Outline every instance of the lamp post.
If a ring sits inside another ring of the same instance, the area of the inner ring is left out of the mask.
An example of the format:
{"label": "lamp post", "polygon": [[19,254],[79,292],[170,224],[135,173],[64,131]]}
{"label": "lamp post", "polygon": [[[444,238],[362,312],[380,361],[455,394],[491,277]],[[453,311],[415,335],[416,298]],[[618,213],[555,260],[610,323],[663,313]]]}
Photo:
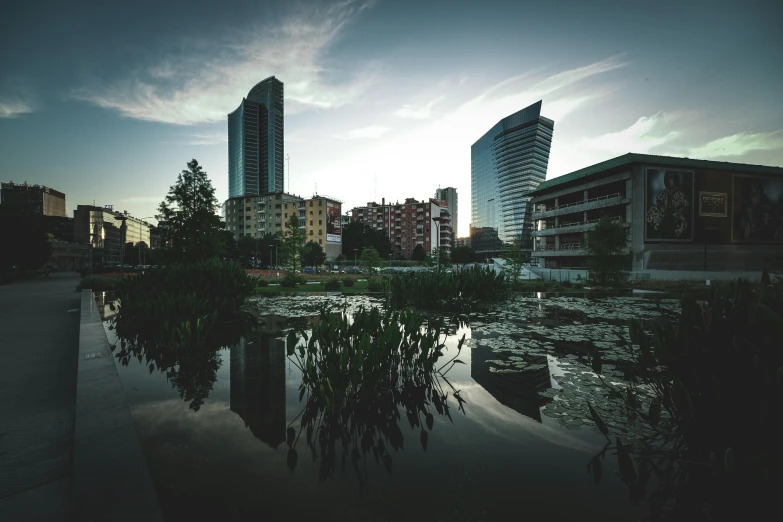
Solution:
{"label": "lamp post", "polygon": [[355,255],[355,262],[354,266],[356,271],[357,263],[357,254],[358,248],[356,248],[354,249]]}
{"label": "lamp post", "polygon": [[391,272],[391,263],[393,254],[390,253],[389,256],[389,266]]}
{"label": "lamp post", "polygon": [[272,253],[273,245],[270,244],[269,247],[270,252],[269,257],[269,265],[270,271],[273,267],[272,262]]}
{"label": "lamp post", "polygon": [[431,219],[435,222],[436,228],[437,251],[437,273],[439,276],[440,268],[440,245],[439,224],[442,218],[438,217],[434,217]]}

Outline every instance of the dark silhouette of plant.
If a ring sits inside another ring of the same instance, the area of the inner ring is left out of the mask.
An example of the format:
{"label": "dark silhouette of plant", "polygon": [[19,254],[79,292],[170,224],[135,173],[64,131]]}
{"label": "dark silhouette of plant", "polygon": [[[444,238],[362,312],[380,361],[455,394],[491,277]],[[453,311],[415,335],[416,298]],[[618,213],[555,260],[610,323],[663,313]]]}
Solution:
{"label": "dark silhouette of plant", "polygon": [[412,261],[423,262],[426,260],[426,252],[421,244],[417,244],[413,251],[412,250],[411,259]]}
{"label": "dark silhouette of plant", "polygon": [[[434,411],[451,419],[448,397],[450,392],[464,414],[463,401],[445,376],[453,366],[463,362],[457,359],[465,340],[464,334],[458,345],[457,354],[446,362],[439,361],[445,348],[443,340],[448,333],[441,318],[426,322],[421,314],[411,311],[381,313],[377,308],[368,310],[361,310],[351,318],[345,313],[333,314],[321,313],[320,320],[308,335],[304,330],[288,333],[287,350],[289,358],[301,371],[300,400],[306,399],[305,407],[288,427],[289,467],[293,470],[298,460],[296,445],[303,433],[314,458],[320,459],[319,477],[322,481],[333,477],[339,460],[343,469],[349,458],[362,484],[366,481],[360,467],[360,459],[373,457],[377,464],[382,462],[388,473],[392,472],[392,451],[403,449],[404,441],[399,425],[403,411],[411,428],[420,428],[419,442],[427,450],[429,434],[434,425]],[[301,416],[298,433],[292,424]]]}
{"label": "dark silhouette of plant", "polygon": [[453,249],[451,253],[451,259],[453,263],[458,264],[464,264],[471,263],[475,261],[475,251],[471,247],[465,246],[460,246]]}
{"label": "dark silhouette of plant", "polygon": [[[657,485],[647,496],[653,519],[682,520],[751,520],[776,509],[781,475],[780,441],[783,433],[783,353],[780,340],[783,336],[783,293],[780,286],[772,285],[765,271],[761,284],[756,291],[741,278],[729,292],[715,290],[707,302],[684,300],[678,321],[661,320],[655,323],[651,335],[635,320],[630,325],[632,364],[625,369],[625,380],[630,384],[622,393],[614,386],[604,383],[614,401],[641,426],[632,441],[621,434],[587,465],[600,481],[603,459],[608,452],[616,452],[620,473],[634,501],[644,498],[651,478]],[[600,431],[609,439],[611,430],[591,406],[591,414]],[[594,351],[592,358],[593,370],[600,375],[602,364],[600,352]]]}
{"label": "dark silhouette of plant", "polygon": [[621,284],[627,280],[628,276],[627,268],[631,259],[631,255],[622,253],[628,245],[627,233],[621,222],[609,217],[603,216],[593,229],[585,233],[585,249],[588,255],[588,269],[590,279],[599,285],[604,286]]}
{"label": "dark silhouette of plant", "polygon": [[303,265],[308,266],[315,267],[323,265],[327,257],[321,245],[313,241],[309,241],[301,248],[301,256]]}

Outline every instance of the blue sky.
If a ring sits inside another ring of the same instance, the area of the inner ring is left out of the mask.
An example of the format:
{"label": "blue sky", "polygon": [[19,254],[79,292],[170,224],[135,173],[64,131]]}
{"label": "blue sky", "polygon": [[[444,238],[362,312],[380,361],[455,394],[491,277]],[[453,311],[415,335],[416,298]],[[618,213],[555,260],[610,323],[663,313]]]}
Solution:
{"label": "blue sky", "polygon": [[24,3],[0,18],[0,180],[46,184],[66,193],[69,210],[83,203],[109,204],[140,217],[151,216],[187,160],[197,158],[209,173],[221,201],[227,196],[227,116],[256,82],[273,74],[285,83],[285,149],[291,158],[289,191],[309,198],[316,191],[344,200],[344,209],[373,200],[431,197],[438,186],[456,186],[460,196],[460,235],[466,235],[470,210],[470,145],[501,118],[542,98],[544,115],[556,121],[548,178],[630,151],[783,166],[783,9],[780,2],[677,2],[595,1],[587,2],[347,0],[342,2],[166,2],[166,7],[145,0],[114,7],[111,2]]}

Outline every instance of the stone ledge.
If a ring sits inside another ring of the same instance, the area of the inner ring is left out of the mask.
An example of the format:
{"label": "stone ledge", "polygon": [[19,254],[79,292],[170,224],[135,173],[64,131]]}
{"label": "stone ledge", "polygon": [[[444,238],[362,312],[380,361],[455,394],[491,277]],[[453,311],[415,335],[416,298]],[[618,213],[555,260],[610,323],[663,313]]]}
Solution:
{"label": "stone ledge", "polygon": [[72,495],[72,521],[163,521],[155,491],[111,352],[106,334],[90,290],[83,290],[81,296],[81,316],[78,363],[76,414],[73,460]]}

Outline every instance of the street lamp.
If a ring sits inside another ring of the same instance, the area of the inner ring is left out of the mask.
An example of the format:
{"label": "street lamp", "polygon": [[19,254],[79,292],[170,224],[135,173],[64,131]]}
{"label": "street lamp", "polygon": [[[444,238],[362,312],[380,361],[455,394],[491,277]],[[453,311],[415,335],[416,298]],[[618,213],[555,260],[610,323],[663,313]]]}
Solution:
{"label": "street lamp", "polygon": [[439,276],[440,268],[440,243],[439,224],[442,218],[438,217],[433,217],[432,219],[435,223],[436,227],[437,249],[437,253],[438,257],[437,262],[437,273]]}
{"label": "street lamp", "polygon": [[354,249],[355,255],[355,270],[357,266],[357,254],[358,248],[356,248]]}
{"label": "street lamp", "polygon": [[270,252],[269,261],[269,265],[270,271],[273,267],[272,262],[272,251],[273,245],[270,244],[269,246]]}
{"label": "street lamp", "polygon": [[391,263],[393,254],[390,253],[389,256],[389,266],[391,272]]}

